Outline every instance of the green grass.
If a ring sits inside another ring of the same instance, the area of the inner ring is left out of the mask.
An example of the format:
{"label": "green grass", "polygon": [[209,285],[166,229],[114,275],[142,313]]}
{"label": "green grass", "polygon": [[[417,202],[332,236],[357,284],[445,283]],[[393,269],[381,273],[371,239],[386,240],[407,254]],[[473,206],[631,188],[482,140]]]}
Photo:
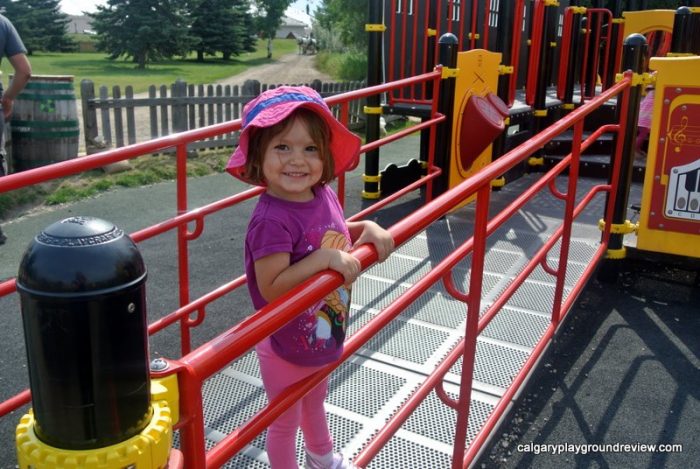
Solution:
{"label": "green grass", "polygon": [[[38,205],[54,205],[71,202],[96,195],[114,188],[123,187],[136,187],[174,179],[176,175],[174,155],[147,155],[131,160],[131,170],[111,174],[98,170],[91,171],[59,180],[0,194],[0,220],[18,215],[25,210]],[[223,172],[230,155],[230,149],[204,151],[198,152],[196,157],[189,158],[187,162],[188,176],[194,177]]]}
{"label": "green grass", "polygon": [[[203,64],[195,61],[194,57],[164,61],[151,64],[144,70],[138,70],[131,61],[107,59],[104,53],[38,53],[29,57],[35,75],[73,75],[77,95],[80,90],[79,82],[85,78],[91,79],[97,86],[133,86],[135,93],[146,91],[150,85],[170,84],[179,78],[193,84],[208,84],[241,72],[251,67],[271,63],[267,56],[266,41],[259,41],[257,51],[236,57],[226,63],[222,59],[209,57]],[[132,169],[121,173],[107,174],[100,170],[93,171],[59,180],[0,194],[0,220],[21,214],[25,210],[42,204],[52,205],[70,202],[95,195],[117,187],[135,187],[175,178],[175,162],[172,156],[164,155],[154,156],[148,155],[130,161]],[[188,176],[199,176],[222,172],[230,154],[229,150],[198,152],[197,157],[188,159]],[[281,56],[298,51],[296,41],[289,39],[273,40],[273,61]],[[4,83],[12,72],[11,67],[5,59],[0,67],[4,74]]]}
{"label": "green grass", "polygon": [[366,79],[367,73],[367,57],[364,53],[351,51],[344,53],[325,51],[320,51],[317,56],[316,61],[316,65],[318,69],[332,76],[342,80],[355,81],[360,81]]}
{"label": "green grass", "polygon": [[[191,84],[209,84],[244,71],[248,68],[269,63],[279,57],[297,51],[296,42],[292,39],[275,39],[273,43],[273,59],[267,59],[266,41],[260,40],[256,52],[246,53],[227,61],[217,57],[207,57],[204,63],[197,62],[195,56],[162,61],[150,64],[145,69],[139,70],[132,61],[123,59],[111,60],[103,53],[50,53],[38,52],[29,57],[34,75],[73,75],[76,93],[80,94],[80,82],[84,79],[91,79],[97,86],[133,86],[135,93],[144,92],[152,85],[169,85],[179,79]],[[7,60],[3,60],[0,69],[3,73],[3,81],[5,85],[13,70]]]}

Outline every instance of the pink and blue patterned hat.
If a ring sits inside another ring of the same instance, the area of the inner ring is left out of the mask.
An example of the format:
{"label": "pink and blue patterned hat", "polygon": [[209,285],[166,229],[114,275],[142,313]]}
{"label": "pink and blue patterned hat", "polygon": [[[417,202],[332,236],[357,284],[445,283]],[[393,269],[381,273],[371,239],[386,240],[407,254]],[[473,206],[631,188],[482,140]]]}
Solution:
{"label": "pink and blue patterned hat", "polygon": [[252,183],[244,174],[251,129],[269,127],[283,121],[297,108],[304,107],[315,111],[326,123],[330,131],[330,150],[334,159],[336,176],[348,169],[355,161],[359,154],[361,143],[360,139],[335,118],[327,105],[320,95],[314,89],[304,86],[282,86],[264,92],[254,99],[246,104],[243,111],[243,123],[238,146],[231,156],[226,167],[226,171],[245,182]]}

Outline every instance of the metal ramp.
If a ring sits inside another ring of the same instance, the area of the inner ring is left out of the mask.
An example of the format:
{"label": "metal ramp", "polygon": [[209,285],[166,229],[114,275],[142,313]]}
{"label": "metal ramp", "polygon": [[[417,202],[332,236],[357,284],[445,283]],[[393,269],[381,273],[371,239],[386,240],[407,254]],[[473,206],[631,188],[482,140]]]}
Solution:
{"label": "metal ramp", "polygon": [[[466,305],[448,295],[442,284],[436,284],[331,375],[327,409],[336,449],[351,457],[357,453],[462,337],[466,318]],[[478,338],[467,444],[474,438],[548,326],[554,289],[553,278],[539,266]],[[441,220],[402,246],[386,261],[369,269],[353,286],[349,334],[353,333],[472,234],[472,209],[468,206]],[[489,238],[484,277],[482,308],[488,307],[560,222],[563,204],[546,193],[539,196],[520,211],[519,216]],[[370,464],[369,468],[427,467],[450,467],[456,415],[433,391]],[[251,416],[266,403],[255,355],[252,351],[206,382],[203,388],[206,436],[209,447]],[[600,194],[574,225],[565,292],[565,297],[591,260],[600,236],[596,223],[603,213],[604,197]],[[236,468],[268,468],[264,448],[264,435],[260,436],[223,467]],[[530,184],[534,175],[528,175],[492,194],[492,210],[505,205]],[[446,375],[445,391],[457,398],[461,360]],[[452,270],[455,283],[464,287],[469,276],[468,258]],[[580,181],[579,193],[600,182],[586,179]],[[558,245],[550,254],[550,265],[557,266]],[[302,463],[301,437],[297,440],[298,458]]]}

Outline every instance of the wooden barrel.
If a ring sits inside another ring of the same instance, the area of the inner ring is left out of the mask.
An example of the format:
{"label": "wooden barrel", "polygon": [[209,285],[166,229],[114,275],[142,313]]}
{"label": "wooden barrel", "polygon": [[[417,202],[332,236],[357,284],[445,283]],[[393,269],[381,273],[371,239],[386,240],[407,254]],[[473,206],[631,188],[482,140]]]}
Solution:
{"label": "wooden barrel", "polygon": [[23,90],[15,99],[11,121],[13,171],[17,172],[75,158],[78,154],[79,124],[77,116],[77,107],[72,76],[39,75],[31,77]]}

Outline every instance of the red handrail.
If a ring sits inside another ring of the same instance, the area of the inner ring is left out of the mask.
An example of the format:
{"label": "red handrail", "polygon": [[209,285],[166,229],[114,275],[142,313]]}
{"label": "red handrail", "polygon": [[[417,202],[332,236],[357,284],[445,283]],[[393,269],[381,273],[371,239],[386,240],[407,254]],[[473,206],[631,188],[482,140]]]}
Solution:
{"label": "red handrail", "polygon": [[[451,269],[467,255],[472,257],[469,292],[460,294],[452,284],[448,289],[467,304],[467,323],[465,337],[361,452],[356,461],[366,465],[433,388],[443,400],[459,409],[453,457],[453,467],[464,467],[470,463],[544,349],[561,319],[593,271],[594,262],[567,298],[563,301],[563,282],[565,276],[571,225],[598,192],[606,192],[609,197],[605,219],[610,219],[617,189],[620,161],[631,77],[628,72],[620,82],[476,173],[389,228],[396,245],[400,246],[476,193],[475,235],[460,246],[347,340],[342,358],[306,379],[289,387],[286,393],[271,401],[254,416],[207,452],[204,445],[204,425],[201,388],[204,381],[282,326],[292,318],[342,284],[343,278],[332,270],[319,273],[222,334],[171,363],[170,372],[178,375],[181,418],[177,425],[186,467],[194,469],[222,465],[278,416],[360,348],[431,286],[450,275]],[[469,419],[469,405],[476,338],[526,278],[539,264],[556,277],[557,284],[551,325],[531,356],[490,416],[485,426],[466,451],[463,444]],[[565,203],[565,215],[561,225],[480,319],[481,286],[487,238],[537,193],[547,187]],[[243,277],[230,281],[196,300],[189,302],[189,276],[186,266],[187,243],[202,231],[204,216],[259,194],[259,190],[253,189],[191,212],[186,205],[186,179],[178,179],[178,214],[175,218],[135,233],[135,238],[144,239],[174,228],[178,230],[178,244],[185,274],[181,275],[181,288],[188,289],[181,297],[188,299],[179,309],[148,327],[150,332],[156,332],[176,322],[187,328],[201,321],[205,305],[246,283]],[[179,171],[184,169],[186,145],[195,139],[215,136],[216,132],[227,133],[240,127],[240,120],[176,135],[38,169],[0,179],[0,193],[20,182],[47,180],[58,174],[64,175],[176,146]],[[511,204],[489,220],[490,182],[514,167],[573,125],[575,137],[572,152]],[[618,132],[616,156],[613,162],[614,176],[609,184],[596,186],[576,204],[576,176],[581,152],[605,132]],[[345,105],[348,101],[430,81],[436,89],[440,86],[441,70],[328,98],[328,105]],[[600,128],[582,143],[582,122],[592,111],[622,92],[621,122]],[[449,399],[441,386],[442,378],[461,356],[464,362],[458,402]],[[365,270],[378,259],[373,247],[364,245],[352,250]],[[30,393],[26,390],[0,405],[0,416],[28,402]],[[547,253],[561,239],[559,267],[553,270],[545,265]],[[567,168],[572,176],[565,194],[553,188],[553,180]],[[437,113],[433,102],[433,117],[419,128],[431,128],[431,144],[435,143],[435,126],[446,118]],[[611,226],[607,222],[602,241],[595,255],[597,260],[604,255]],[[428,176],[410,187],[428,184],[440,172],[428,162]],[[0,284],[0,295],[15,291],[14,279]],[[387,143],[413,132],[415,128],[380,141]],[[381,144],[374,142],[363,147],[364,152]],[[195,310],[200,315],[193,322],[188,319]],[[187,224],[194,221],[197,226],[188,233]],[[341,111],[342,119],[347,120],[347,111]]]}
{"label": "red handrail", "polygon": [[[149,325],[149,333],[153,334],[179,322],[181,333],[181,349],[183,354],[190,352],[189,331],[204,320],[207,305],[245,284],[245,277],[239,277],[218,287],[197,299],[190,301],[189,290],[188,243],[198,237],[203,230],[205,217],[255,197],[262,192],[262,188],[252,188],[194,210],[187,208],[186,147],[190,143],[239,130],[241,123],[239,119],[119,148],[13,174],[0,178],[0,193],[99,168],[108,164],[166,150],[176,147],[177,180],[177,215],[160,223],[142,229],[131,234],[132,239],[138,243],[175,229],[178,235],[179,290],[180,308]],[[341,106],[340,121],[348,124],[348,102],[404,87],[431,81],[438,97],[442,70],[438,66],[435,71],[397,81],[333,96],[326,99],[329,106]],[[431,129],[430,138],[434,144],[434,127],[446,118],[438,113],[436,102],[432,102],[433,117],[415,127],[376,141],[362,147],[362,153],[391,142],[416,130]],[[26,390],[0,403],[0,417],[30,402],[30,392]],[[427,176],[411,185],[413,189],[426,185],[429,189],[440,170],[433,166],[434,149],[429,152],[427,167]],[[0,282],[0,298],[16,292],[16,278]],[[344,191],[342,175],[339,179],[339,191]],[[194,221],[195,227],[193,231],[188,231],[187,226]],[[193,320],[189,317],[194,313],[198,314]],[[404,188],[400,195],[408,193]]]}
{"label": "red handrail", "polygon": [[[304,283],[284,297],[262,309],[247,321],[184,358],[201,377],[214,372],[245,352],[261,339],[299,312],[341,284],[343,279],[334,273],[322,273]],[[474,193],[485,190],[493,179],[526,158],[554,137],[576,122],[580,122],[597,107],[629,87],[630,82],[628,78],[586,106],[580,108],[545,131],[487,166],[480,172],[389,228],[397,247]],[[207,464],[216,465],[225,461],[257,435],[263,428],[286,409],[288,404],[301,397],[331,372],[337,365],[330,365],[298,384],[289,387],[286,396],[272,401],[249,421],[224,439],[210,451],[207,457]],[[466,253],[462,251],[448,257],[405,292],[349,339],[341,361],[347,358],[385,326],[433,284],[441,278],[446,265],[458,262]],[[365,245],[353,252],[360,260],[364,269],[377,259],[374,250]],[[385,442],[400,425],[400,418],[394,417],[377,437]],[[384,445],[370,443],[355,461],[359,464],[366,464],[371,458],[367,448],[376,448]],[[474,295],[469,309],[478,311],[480,295]],[[468,415],[463,414],[457,431],[464,433]],[[570,164],[568,160],[553,170],[554,175],[560,174]],[[489,226],[490,233],[504,221],[503,216],[498,216],[494,225]],[[465,380],[460,394],[469,396],[469,386]],[[480,272],[473,267],[471,278],[480,278]],[[563,282],[565,270],[558,274],[558,281]],[[550,249],[556,239],[552,239],[543,249]],[[615,191],[615,182],[605,190]],[[474,251],[472,258],[473,266],[478,253]],[[456,461],[461,461],[461,455],[455,454]],[[459,454],[459,444],[455,444],[455,450]],[[604,246],[599,249],[600,256],[604,251]],[[531,271],[538,263],[533,261]],[[560,262],[566,263],[566,258],[561,258]],[[473,360],[473,354],[469,354],[469,360]],[[590,197],[585,199],[586,204],[590,202]],[[568,195],[573,198],[575,193]]]}

